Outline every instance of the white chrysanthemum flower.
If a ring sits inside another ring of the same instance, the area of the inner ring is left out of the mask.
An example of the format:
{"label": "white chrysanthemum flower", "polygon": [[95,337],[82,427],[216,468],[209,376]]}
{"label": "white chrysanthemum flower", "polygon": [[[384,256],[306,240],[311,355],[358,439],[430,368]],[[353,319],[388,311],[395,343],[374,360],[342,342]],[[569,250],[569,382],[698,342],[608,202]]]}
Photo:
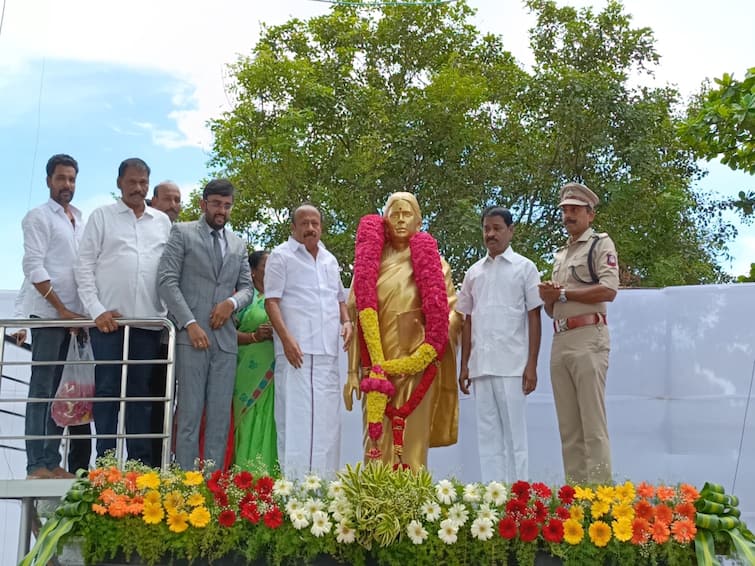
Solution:
{"label": "white chrysanthemum flower", "polygon": [[487,519],[478,518],[473,521],[470,531],[473,537],[479,540],[484,541],[489,540],[493,535],[493,522]]}
{"label": "white chrysanthemum flower", "polygon": [[336,521],[340,521],[351,518],[353,510],[349,501],[343,498],[339,498],[331,501],[328,510]]}
{"label": "white chrysanthemum flower", "polygon": [[279,479],[274,482],[273,492],[276,496],[287,497],[291,495],[293,487],[293,483],[285,479]]}
{"label": "white chrysanthemum flower", "polygon": [[441,522],[440,527],[438,531],[438,536],[440,540],[447,544],[454,544],[457,540],[458,527],[456,526],[455,522],[449,519],[446,519]]}
{"label": "white chrysanthemum flower", "polygon": [[461,503],[456,503],[448,509],[448,519],[452,520],[459,527],[463,526],[466,522],[468,518],[468,511],[465,506]]}
{"label": "white chrysanthemum flower", "polygon": [[302,508],[290,516],[291,522],[295,529],[299,530],[305,528],[309,525],[309,521],[305,512]]}
{"label": "white chrysanthemum flower", "polygon": [[478,511],[477,518],[490,520],[492,522],[496,522],[498,519],[498,514],[487,504],[482,504]]}
{"label": "white chrysanthemum flower", "polygon": [[327,533],[331,531],[332,523],[328,519],[327,513],[320,511],[316,511],[312,516],[312,523],[311,532],[315,537],[320,537]]}
{"label": "white chrysanthemum flower", "polygon": [[408,536],[413,544],[417,545],[422,544],[427,537],[428,533],[421,523],[416,520],[412,520],[407,526],[406,531]]}
{"label": "white chrysanthemum flower", "polygon": [[427,521],[434,522],[439,518],[441,513],[441,509],[438,503],[434,502],[427,502],[422,506],[421,511],[425,517]]}
{"label": "white chrysanthemum flower", "polygon": [[507,495],[506,487],[502,484],[495,481],[491,481],[486,488],[485,493],[483,498],[486,503],[491,503],[496,506],[500,506],[505,502]]}
{"label": "white chrysanthemum flower", "polygon": [[318,499],[309,498],[303,505],[304,508],[309,515],[312,516],[319,511],[323,511],[324,507],[324,503]]}
{"label": "white chrysanthemum flower", "polygon": [[285,508],[288,515],[291,516],[295,513],[303,510],[303,505],[298,499],[292,498],[286,503]]}
{"label": "white chrysanthemum flower", "polygon": [[456,492],[453,485],[451,481],[447,480],[440,480],[436,486],[436,495],[439,501],[444,504],[450,504],[456,500]]}
{"label": "white chrysanthemum flower", "polygon": [[480,490],[478,484],[467,484],[464,488],[463,496],[463,500],[467,502],[474,503],[480,501],[481,497]]}
{"label": "white chrysanthemum flower", "polygon": [[336,527],[336,531],[337,535],[336,538],[337,542],[347,544],[353,543],[355,540],[355,530],[349,526],[346,521],[340,521]]}
{"label": "white chrysanthemum flower", "polygon": [[343,483],[339,480],[334,480],[329,483],[327,493],[328,497],[332,499],[337,499],[344,495]]}
{"label": "white chrysanthemum flower", "polygon": [[321,486],[321,479],[315,474],[305,476],[302,486],[308,491],[313,491],[318,490]]}

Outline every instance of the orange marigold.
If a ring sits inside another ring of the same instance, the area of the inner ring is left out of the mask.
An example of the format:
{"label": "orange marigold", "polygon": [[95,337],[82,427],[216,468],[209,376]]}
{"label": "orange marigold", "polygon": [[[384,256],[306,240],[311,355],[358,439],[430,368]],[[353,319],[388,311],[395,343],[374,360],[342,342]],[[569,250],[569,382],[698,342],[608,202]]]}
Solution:
{"label": "orange marigold", "polygon": [[699,499],[700,495],[696,488],[690,484],[682,483],[679,487],[679,491],[683,502],[688,503],[693,503]]}
{"label": "orange marigold", "polygon": [[657,487],[656,492],[657,497],[662,501],[666,502],[671,500],[675,497],[676,493],[674,488],[662,485]]}
{"label": "orange marigold", "polygon": [[635,503],[634,508],[636,516],[647,520],[651,520],[654,516],[653,507],[647,500],[641,499]]}
{"label": "orange marigold", "polygon": [[106,479],[108,483],[118,483],[121,479],[122,476],[120,470],[113,466],[106,471]]}
{"label": "orange marigold", "polygon": [[666,524],[670,524],[673,519],[673,510],[667,505],[662,503],[655,506],[654,511],[655,520]]}
{"label": "orange marigold", "polygon": [[696,532],[696,525],[692,520],[684,518],[675,522],[671,526],[671,530],[674,540],[680,543],[685,544],[692,542],[695,538]]}
{"label": "orange marigold", "polygon": [[118,518],[125,516],[128,512],[127,505],[124,500],[119,498],[111,503],[108,508],[109,515],[113,517]]}
{"label": "orange marigold", "polygon": [[103,515],[107,514],[108,510],[107,507],[96,503],[92,503],[92,509],[95,513],[99,515]]}
{"label": "orange marigold", "polygon": [[638,517],[633,520],[632,525],[633,537],[632,535],[631,543],[637,545],[646,543],[649,539],[650,535],[650,524],[648,520],[644,518]]}
{"label": "orange marigold", "polygon": [[669,540],[670,536],[670,530],[668,524],[659,521],[655,521],[652,526],[652,540],[658,544],[664,544]]}
{"label": "orange marigold", "polygon": [[637,493],[640,497],[648,499],[652,498],[655,494],[655,490],[654,486],[645,482],[641,482],[636,488]]}
{"label": "orange marigold", "polygon": [[110,488],[107,488],[100,493],[99,499],[107,505],[111,504],[113,501],[117,500],[120,496],[116,494],[114,490]]}
{"label": "orange marigold", "polygon": [[125,479],[124,483],[129,491],[136,491],[137,487],[136,484],[136,480],[139,475],[136,471],[130,471],[125,474]]}
{"label": "orange marigold", "polygon": [[104,470],[97,468],[90,471],[88,475],[88,479],[90,483],[94,486],[100,486],[104,484],[106,479]]}
{"label": "orange marigold", "polygon": [[684,518],[694,521],[696,517],[696,510],[693,504],[689,502],[685,502],[675,505],[674,512],[678,515]]}

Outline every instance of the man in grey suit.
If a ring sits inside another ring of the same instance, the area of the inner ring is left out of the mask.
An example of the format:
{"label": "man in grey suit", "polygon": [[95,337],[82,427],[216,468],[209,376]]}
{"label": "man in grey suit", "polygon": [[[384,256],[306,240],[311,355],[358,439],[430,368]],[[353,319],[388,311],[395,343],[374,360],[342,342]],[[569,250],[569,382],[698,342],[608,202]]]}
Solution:
{"label": "man in grey suit", "polygon": [[198,221],[174,224],[158,268],[158,290],[178,331],[176,344],[176,369],[178,393],[176,460],[183,469],[193,469],[199,456],[200,421],[205,412],[204,460],[213,460],[218,467],[223,466],[230,423],[231,406],[236,370],[237,342],[235,327],[230,319],[232,313],[246,306],[252,298],[251,275],[245,246],[240,238],[225,228],[233,204],[234,188],[228,180],[218,179],[209,182],[204,189],[200,204],[203,215]]}

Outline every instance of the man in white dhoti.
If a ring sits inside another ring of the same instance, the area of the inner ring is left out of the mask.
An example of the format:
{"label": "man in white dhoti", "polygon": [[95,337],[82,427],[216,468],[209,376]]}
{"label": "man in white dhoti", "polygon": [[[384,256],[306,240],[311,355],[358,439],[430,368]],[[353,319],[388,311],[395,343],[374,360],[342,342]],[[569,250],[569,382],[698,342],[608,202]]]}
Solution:
{"label": "man in white dhoti", "polygon": [[264,279],[265,306],[274,330],[275,362],[275,414],[278,455],[282,472],[288,477],[299,477],[308,472],[331,474],[338,468],[340,457],[340,388],[338,368],[338,336],[342,336],[345,350],[351,341],[353,327],[346,308],[346,294],[341,281],[337,260],[320,241],[322,216],[316,207],[303,203],[292,214],[292,237],[272,251],[267,261]]}
{"label": "man in white dhoti", "polygon": [[528,479],[528,455],[525,411],[527,395],[537,387],[537,363],[541,333],[540,311],[542,303],[538,293],[539,275],[533,262],[512,250],[510,244],[514,231],[512,215],[506,208],[489,206],[482,214],[483,237],[488,254],[476,263],[466,273],[456,307],[465,317],[462,333],[462,352],[459,385],[462,392],[468,395],[470,382],[474,385],[481,471],[484,483],[495,480],[509,482]]}

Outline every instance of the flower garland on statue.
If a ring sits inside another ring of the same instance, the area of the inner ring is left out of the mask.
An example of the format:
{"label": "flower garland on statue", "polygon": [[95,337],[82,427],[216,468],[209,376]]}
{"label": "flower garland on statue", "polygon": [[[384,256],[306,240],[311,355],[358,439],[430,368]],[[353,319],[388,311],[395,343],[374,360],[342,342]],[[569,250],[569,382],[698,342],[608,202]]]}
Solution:
{"label": "flower garland on statue", "polygon": [[[377,459],[383,457],[376,444],[383,432],[382,422],[384,415],[391,419],[394,453],[401,467],[407,467],[401,462],[405,420],[421,402],[432,384],[437,373],[437,362],[443,355],[448,339],[449,311],[446,285],[437,243],[433,237],[424,232],[418,232],[410,238],[409,245],[414,277],[422,303],[422,310],[425,320],[425,340],[410,356],[386,360],[382,348],[377,310],[377,283],[382,253],[385,242],[384,217],[374,214],[363,217],[357,230],[353,285],[359,320],[359,337],[362,366],[370,368],[368,377],[361,379],[360,388],[365,395],[369,437],[374,445],[367,453],[368,458]],[[403,377],[423,372],[422,379],[405,404],[397,408],[387,402],[396,390],[386,376]]]}

